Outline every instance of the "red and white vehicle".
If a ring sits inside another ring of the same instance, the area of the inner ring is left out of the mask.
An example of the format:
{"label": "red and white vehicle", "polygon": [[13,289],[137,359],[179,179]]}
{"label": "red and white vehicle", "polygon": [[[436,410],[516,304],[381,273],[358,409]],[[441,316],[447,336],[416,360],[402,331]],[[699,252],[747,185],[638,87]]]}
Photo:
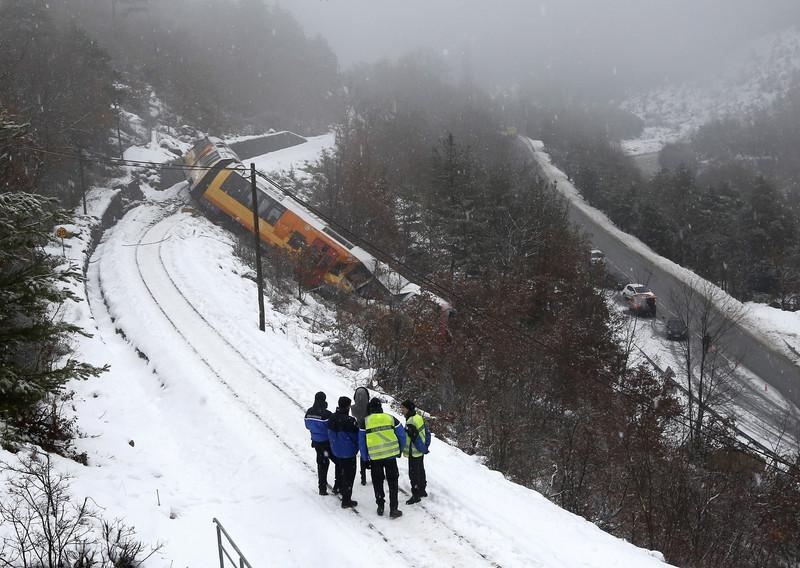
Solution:
{"label": "red and white vehicle", "polygon": [[631,283],[625,286],[622,291],[622,295],[631,311],[638,315],[647,315],[656,316],[657,308],[656,303],[657,297],[648,287],[641,284]]}

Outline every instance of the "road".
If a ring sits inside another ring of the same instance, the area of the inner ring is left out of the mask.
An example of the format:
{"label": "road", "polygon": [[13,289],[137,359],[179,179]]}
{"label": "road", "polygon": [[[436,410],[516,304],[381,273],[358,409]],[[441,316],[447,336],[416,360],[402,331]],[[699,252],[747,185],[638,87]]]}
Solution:
{"label": "road", "polygon": [[[718,348],[743,367],[736,375],[737,383],[735,405],[771,425],[774,434],[779,434],[785,427],[793,438],[800,439],[800,367],[782,352],[767,344],[765,338],[751,331],[745,318],[726,334]],[[585,203],[565,175],[551,164],[548,157],[537,150],[531,141],[523,139],[540,172],[566,196],[569,207],[569,220],[589,235],[593,247],[601,249],[605,252],[609,269],[628,281],[641,283],[650,287],[659,297],[659,319],[663,320],[679,307],[675,299],[680,298],[686,282],[664,267],[664,261],[654,253],[646,254],[631,247],[631,237],[612,227],[605,217]],[[775,396],[775,390],[785,399],[785,403]],[[764,382],[768,385],[764,392]]]}

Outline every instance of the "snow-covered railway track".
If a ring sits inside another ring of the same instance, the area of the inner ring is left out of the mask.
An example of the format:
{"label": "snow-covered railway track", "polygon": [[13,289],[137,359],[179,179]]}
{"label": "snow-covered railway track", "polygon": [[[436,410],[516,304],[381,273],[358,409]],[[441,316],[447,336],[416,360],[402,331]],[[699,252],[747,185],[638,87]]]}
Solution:
{"label": "snow-covered railway track", "polygon": [[[212,321],[195,306],[170,272],[164,257],[164,246],[171,238],[171,232],[183,219],[175,215],[176,208],[172,207],[153,215],[152,211],[146,213],[152,218],[139,226],[135,236],[128,235],[128,243],[120,244],[121,238],[117,236],[107,252],[131,250],[133,254],[123,253],[126,265],[118,262],[112,263],[112,270],[122,269],[130,275],[131,299],[137,296],[141,299],[135,315],[140,316],[154,331],[160,329],[176,336],[154,343],[152,337],[145,341],[131,329],[131,311],[121,305],[118,274],[111,278],[112,285],[107,290],[102,271],[102,262],[98,262],[93,280],[103,305],[92,309],[104,309],[119,333],[149,362],[160,382],[169,386],[174,379],[176,360],[164,362],[164,347],[186,355],[173,354],[177,360],[189,363],[187,358],[196,359],[195,367],[207,370],[208,380],[198,393],[214,392],[213,382],[219,386],[215,389],[229,394],[235,409],[233,413],[254,418],[255,426],[265,428],[287,455],[286,459],[296,463],[312,476],[316,476],[316,465],[306,458],[305,445],[301,448],[297,430],[297,413],[304,410],[297,397],[261,369],[256,361],[216,328]],[[451,559],[453,565],[500,566],[472,542],[427,508],[421,508],[430,524],[429,529],[420,531],[412,531],[416,546],[434,547]],[[354,510],[354,514],[365,520],[361,528],[376,535],[403,564],[413,566],[430,566],[430,559],[408,557],[406,552],[412,541],[412,535],[404,525],[393,525],[402,530],[397,535],[393,530],[390,538],[385,529],[367,520],[361,512]],[[319,506],[328,509],[336,500],[320,500]],[[281,462],[280,456],[273,451],[270,455]],[[141,320],[135,327],[141,327]]]}
{"label": "snow-covered railway track", "polygon": [[[135,255],[137,270],[143,284],[154,304],[168,322],[173,330],[195,354],[197,358],[242,407],[244,411],[270,432],[274,437],[309,473],[316,474],[316,465],[311,463],[306,459],[260,414],[244,401],[237,391],[196,347],[170,316],[157,298],[143,273],[139,254],[143,246],[150,246],[144,242],[150,231],[164,220],[155,221],[143,234],[136,244],[136,251]],[[191,305],[169,275],[161,257],[160,247],[164,240],[150,243],[159,247],[159,261],[166,275],[176,290],[192,309],[209,327],[213,331],[235,351],[239,353],[226,339],[216,332],[208,321]],[[368,523],[368,528],[378,534],[383,541],[391,546],[391,541],[381,530],[372,523]],[[302,408],[298,402],[293,399],[282,389],[272,381],[265,377],[275,389],[294,402],[298,408]],[[393,546],[394,553],[403,554],[401,550]],[[360,512],[353,510],[355,514],[361,516]],[[412,562],[410,566],[417,566]],[[102,288],[102,276],[100,282]]]}
{"label": "snow-covered railway track", "polygon": [[[215,335],[255,373],[279,393],[294,406],[302,411],[304,407],[300,402],[263,372],[253,361],[222,334],[215,327],[194,305],[186,296],[170,273],[164,260],[162,245],[166,240],[171,228],[163,237],[157,241],[159,266],[174,290],[197,317],[206,325],[208,330]],[[461,543],[467,546],[479,557],[493,567],[502,568],[500,564],[492,560],[466,537],[450,526],[423,504],[419,506],[432,521],[450,533]],[[277,437],[305,466],[312,473],[316,474],[316,466],[309,463],[294,449],[282,439],[279,433],[273,428],[253,409],[243,402],[249,413],[255,417]],[[241,400],[238,394],[210,364],[196,348],[191,347],[203,362],[237,399]],[[179,335],[191,346],[191,342],[169,317],[159,303],[159,308]],[[158,301],[150,290],[142,273],[137,251],[137,265],[139,273],[153,300],[158,305]],[[388,542],[386,536],[370,522],[369,527],[377,532]],[[400,487],[400,492],[406,496],[411,495],[405,490]],[[351,508],[354,513],[361,516],[357,508]],[[396,551],[401,554],[400,550]]]}

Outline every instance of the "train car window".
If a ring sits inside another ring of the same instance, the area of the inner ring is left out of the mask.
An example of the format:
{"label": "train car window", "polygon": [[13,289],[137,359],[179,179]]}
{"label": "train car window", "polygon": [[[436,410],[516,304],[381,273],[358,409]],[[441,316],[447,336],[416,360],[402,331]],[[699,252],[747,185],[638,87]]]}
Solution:
{"label": "train car window", "polygon": [[305,248],[306,244],[307,244],[304,235],[296,231],[291,234],[292,235],[288,242],[291,247],[297,249]]}
{"label": "train car window", "polygon": [[251,185],[242,176],[235,172],[232,172],[225,181],[222,186],[223,191],[244,205],[249,206],[252,200],[251,189]]}
{"label": "train car window", "polygon": [[260,218],[265,218],[266,213],[271,205],[270,198],[262,193],[258,193],[257,199],[258,209],[258,214]]}
{"label": "train car window", "polygon": [[324,232],[345,246],[348,250],[353,248],[355,246],[329,227],[325,226],[322,231]]}
{"label": "train car window", "polygon": [[276,202],[273,207],[269,210],[267,214],[264,218],[268,223],[274,226],[286,210],[286,208]]}
{"label": "train car window", "polygon": [[285,209],[278,202],[268,195],[263,192],[259,194],[258,201],[258,211],[259,217],[266,220],[269,224],[274,225]]}

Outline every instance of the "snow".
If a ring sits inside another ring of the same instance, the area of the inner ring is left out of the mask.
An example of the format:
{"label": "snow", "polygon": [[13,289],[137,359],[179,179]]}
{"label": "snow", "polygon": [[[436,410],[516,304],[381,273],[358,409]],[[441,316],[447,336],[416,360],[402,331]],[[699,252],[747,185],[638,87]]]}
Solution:
{"label": "snow", "polygon": [[645,120],[645,131],[637,139],[622,140],[623,151],[632,156],[659,152],[666,144],[688,139],[699,127],[713,119],[728,116],[739,116],[766,108],[790,88],[800,68],[800,30],[793,28],[777,33],[772,33],[742,47],[738,53],[730,54],[726,65],[713,76],[691,83],[670,85],[632,96],[623,102],[622,107]]}
{"label": "snow", "polygon": [[790,359],[797,360],[800,349],[800,317],[789,317],[777,314],[782,311],[766,307],[758,309],[755,318],[753,308],[760,305],[751,303],[743,304],[722,290],[702,279],[693,272],[661,256],[635,237],[622,231],[601,211],[589,205],[564,172],[553,165],[550,156],[544,150],[544,142],[526,139],[534,151],[535,158],[549,180],[557,182],[556,187],[576,207],[612,233],[629,248],[635,251],[653,263],[685,283],[690,284],[701,282],[714,288],[717,296],[744,309],[745,324],[758,331],[765,341],[783,343],[782,350]]}
{"label": "snow", "polygon": [[[422,504],[403,506],[404,516],[398,521],[376,516],[371,485],[354,487],[357,511],[341,510],[337,497],[317,495],[314,453],[302,417],[318,389],[327,392],[329,402],[369,382],[369,373],[353,371],[334,365],[319,344],[328,337],[332,316],[309,295],[304,301],[275,299],[267,286],[267,331],[257,330],[256,288],[249,271],[234,255],[233,235],[193,212],[183,184],[159,193],[144,183],[145,199],[107,232],[90,260],[85,288],[77,289],[88,301],[69,306],[65,316],[94,335],[76,340],[78,358],[97,364],[111,363],[111,370],[100,378],[71,385],[80,434],[76,450],[88,453],[88,467],[57,459],[57,469],[74,474],[73,492],[77,499],[90,495],[108,518],[124,518],[145,542],[165,545],[145,566],[216,566],[218,559],[212,518],[219,518],[253,566],[300,566],[344,562],[352,566],[444,566],[631,567],[664,566],[662,554],[640,549],[555,506],[539,493],[515,484],[439,438],[426,461],[430,496]],[[332,134],[311,139],[302,154],[298,147],[287,149],[300,161],[333,144]],[[254,160],[259,168],[293,167],[284,151]],[[70,240],[69,256],[80,262],[90,230],[83,230]],[[409,495],[406,461],[400,460],[402,501]],[[155,160],[157,148],[132,149],[129,155]],[[89,229],[95,217],[78,215],[76,223]],[[392,398],[385,395],[388,411],[398,414]],[[0,458],[13,461],[14,457],[0,449]]]}
{"label": "snow", "polygon": [[250,162],[255,163],[257,169],[264,172],[278,174],[287,174],[295,171],[295,178],[306,178],[310,176],[302,170],[311,162],[316,162],[323,151],[332,151],[335,145],[335,132],[330,132],[319,136],[307,138],[307,142],[244,161],[245,165],[249,168]]}
{"label": "snow", "polygon": [[800,359],[800,312],[789,312],[758,303],[748,302],[746,305],[752,321],[757,322],[758,327],[773,343],[783,343],[786,349],[790,351],[795,359]]}
{"label": "snow", "polygon": [[[741,325],[755,331],[764,344],[768,344],[781,351],[792,361],[800,363],[800,312],[790,313],[759,304],[749,303],[743,304],[714,285],[702,279],[693,272],[661,256],[635,237],[622,231],[601,211],[589,205],[564,172],[554,165],[542,141],[523,138],[533,152],[535,160],[548,180],[556,183],[556,187],[572,204],[622,242],[630,249],[679,280],[696,288],[713,289],[717,300],[742,309]],[[646,332],[647,327],[640,327],[635,342],[640,350],[663,370],[670,366],[679,369],[681,356],[675,349],[669,349],[663,340],[663,332],[656,329],[658,323],[654,322],[650,327],[651,333]],[[774,410],[776,417],[798,411],[776,391],[769,391],[767,383],[740,366],[736,371],[750,392],[758,392],[761,399]],[[770,448],[782,434],[744,409],[731,409],[731,414],[737,414],[739,426]],[[788,450],[795,441],[787,438],[785,442]]]}

